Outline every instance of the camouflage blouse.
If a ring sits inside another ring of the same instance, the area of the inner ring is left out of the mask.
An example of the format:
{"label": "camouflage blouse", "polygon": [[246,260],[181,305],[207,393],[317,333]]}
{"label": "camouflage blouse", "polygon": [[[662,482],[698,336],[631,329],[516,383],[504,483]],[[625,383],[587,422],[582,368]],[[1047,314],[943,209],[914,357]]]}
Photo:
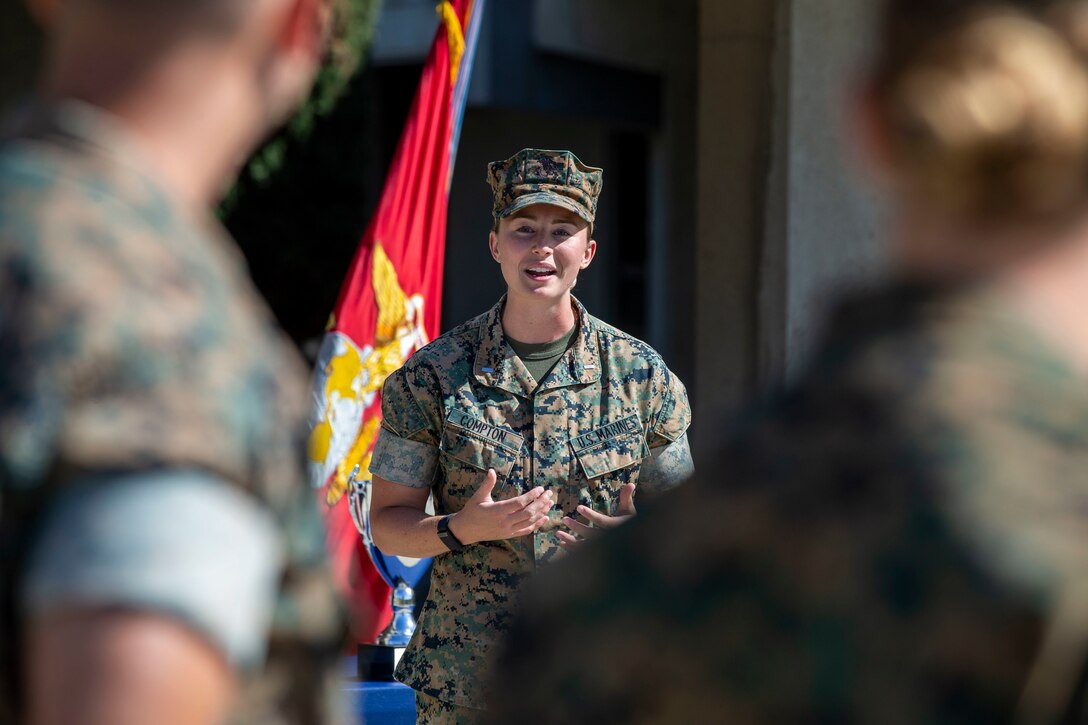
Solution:
{"label": "camouflage blouse", "polygon": [[539,386],[506,342],[501,325],[502,300],[487,313],[460,326],[420,350],[386,382],[383,391],[383,427],[373,455],[372,474],[400,484],[432,487],[437,514],[460,511],[492,467],[498,474],[494,497],[503,500],[542,485],[555,493],[549,522],[536,534],[511,540],[481,542],[435,558],[430,591],[414,638],[401,662],[396,676],[414,688],[445,701],[473,707],[484,707],[483,669],[493,642],[506,630],[521,580],[538,566],[561,554],[556,533],[564,516],[575,516],[579,504],[612,515],[618,510],[620,489],[628,482],[637,483],[637,491],[653,494],[676,485],[692,471],[685,434],[691,414],[684,386],[650,346],[590,316],[575,300],[579,331],[573,344]]}

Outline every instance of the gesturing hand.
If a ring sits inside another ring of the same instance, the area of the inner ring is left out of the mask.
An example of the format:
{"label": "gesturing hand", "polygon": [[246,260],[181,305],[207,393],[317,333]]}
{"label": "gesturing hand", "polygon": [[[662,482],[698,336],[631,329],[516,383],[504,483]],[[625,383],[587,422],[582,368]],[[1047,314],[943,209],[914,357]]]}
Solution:
{"label": "gesturing hand", "polygon": [[608,529],[616,526],[631,518],[637,513],[633,501],[634,492],[636,487],[634,483],[628,483],[620,490],[620,500],[616,516],[611,516],[595,511],[588,507],[583,505],[578,506],[577,511],[590,525],[584,524],[568,516],[563,518],[563,524],[573,532],[561,531],[556,532],[562,546],[571,547],[580,544],[584,539],[592,537],[599,533],[599,529]]}
{"label": "gesturing hand", "polygon": [[548,521],[547,513],[552,507],[552,492],[539,486],[517,497],[501,501],[494,501],[491,496],[497,480],[495,469],[489,469],[482,484],[461,510],[450,519],[450,530],[464,544],[514,538],[534,533]]}

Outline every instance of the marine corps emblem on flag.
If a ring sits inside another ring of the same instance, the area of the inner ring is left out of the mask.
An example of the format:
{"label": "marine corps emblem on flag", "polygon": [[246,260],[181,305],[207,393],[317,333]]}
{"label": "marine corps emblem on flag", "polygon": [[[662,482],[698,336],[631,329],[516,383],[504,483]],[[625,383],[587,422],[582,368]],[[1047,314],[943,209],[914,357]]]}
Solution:
{"label": "marine corps emblem on flag", "polygon": [[346,335],[332,330],[324,339],[316,365],[309,456],[311,480],[316,486],[326,485],[326,502],[335,505],[347,491],[348,478],[355,465],[360,465],[359,483],[370,483],[369,468],[371,451],[380,426],[380,411],[370,411],[377,401],[377,395],[389,374],[403,365],[411,353],[426,344],[427,336],[423,326],[424,299],[421,295],[407,296],[401,288],[395,269],[380,244],[376,242],[372,259],[372,281],[379,312],[374,346],[359,347]]}

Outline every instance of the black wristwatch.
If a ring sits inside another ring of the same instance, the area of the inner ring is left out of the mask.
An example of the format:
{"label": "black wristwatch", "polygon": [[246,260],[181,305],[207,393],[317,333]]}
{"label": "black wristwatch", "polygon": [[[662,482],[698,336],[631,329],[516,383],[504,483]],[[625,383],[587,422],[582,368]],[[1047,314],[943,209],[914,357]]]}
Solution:
{"label": "black wristwatch", "polygon": [[446,515],[439,520],[437,526],[437,533],[440,539],[450,551],[459,551],[463,548],[463,544],[454,534],[449,527],[450,520],[452,515]]}

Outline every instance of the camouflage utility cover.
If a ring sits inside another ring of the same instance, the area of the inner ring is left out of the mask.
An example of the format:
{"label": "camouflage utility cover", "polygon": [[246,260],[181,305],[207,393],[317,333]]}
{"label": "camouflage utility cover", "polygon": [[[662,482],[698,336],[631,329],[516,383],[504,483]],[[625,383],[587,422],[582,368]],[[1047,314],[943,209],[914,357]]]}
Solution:
{"label": "camouflage utility cover", "polygon": [[526,712],[538,723],[654,722],[819,723],[1007,723],[1028,723],[1087,722],[1088,608],[1085,595],[1088,566],[1088,383],[990,293],[896,289],[844,306],[816,361],[794,387],[720,443],[722,451],[700,476],[630,523],[535,580],[494,673],[494,723],[516,722]]}
{"label": "camouflage utility cover", "polygon": [[0,601],[6,615],[0,641],[6,673],[14,670],[13,591],[34,520],[71,480],[87,473],[186,468],[210,472],[246,491],[270,510],[277,521],[285,558],[266,667],[244,690],[238,722],[325,722],[335,694],[332,668],[345,623],[326,570],[322,527],[304,477],[302,454],[306,371],[252,285],[239,252],[211,218],[193,218],[170,198],[124,130],[91,107],[69,103],[51,107],[35,106],[10,128],[0,145],[0,421],[0,502],[3,518]]}
{"label": "camouflage utility cover", "polygon": [[[679,483],[691,469],[685,434],[691,416],[685,388],[650,346],[594,318],[575,301],[579,330],[574,344],[538,386],[505,340],[501,323],[504,300],[491,311],[452,330],[415,354],[383,387],[383,428],[373,454],[372,474],[400,484],[432,487],[437,514],[456,513],[476,491],[490,467],[497,471],[496,500],[511,498],[540,485],[555,492],[548,523],[537,534],[510,540],[481,542],[435,558],[428,598],[412,641],[396,673],[405,684],[441,700],[478,708],[484,706],[483,674],[492,643],[506,630],[523,578],[561,553],[557,533],[564,515],[576,517],[579,504],[610,515],[617,513],[620,489],[628,482],[637,482],[639,492],[655,493]],[[680,450],[684,461],[669,461],[666,450]]]}
{"label": "camouflage utility cover", "polygon": [[497,220],[533,204],[549,204],[565,208],[592,224],[595,220],[598,199],[603,183],[603,170],[583,164],[572,152],[534,149],[524,149],[507,160],[491,162],[488,166],[488,181],[494,193],[493,215]]}

